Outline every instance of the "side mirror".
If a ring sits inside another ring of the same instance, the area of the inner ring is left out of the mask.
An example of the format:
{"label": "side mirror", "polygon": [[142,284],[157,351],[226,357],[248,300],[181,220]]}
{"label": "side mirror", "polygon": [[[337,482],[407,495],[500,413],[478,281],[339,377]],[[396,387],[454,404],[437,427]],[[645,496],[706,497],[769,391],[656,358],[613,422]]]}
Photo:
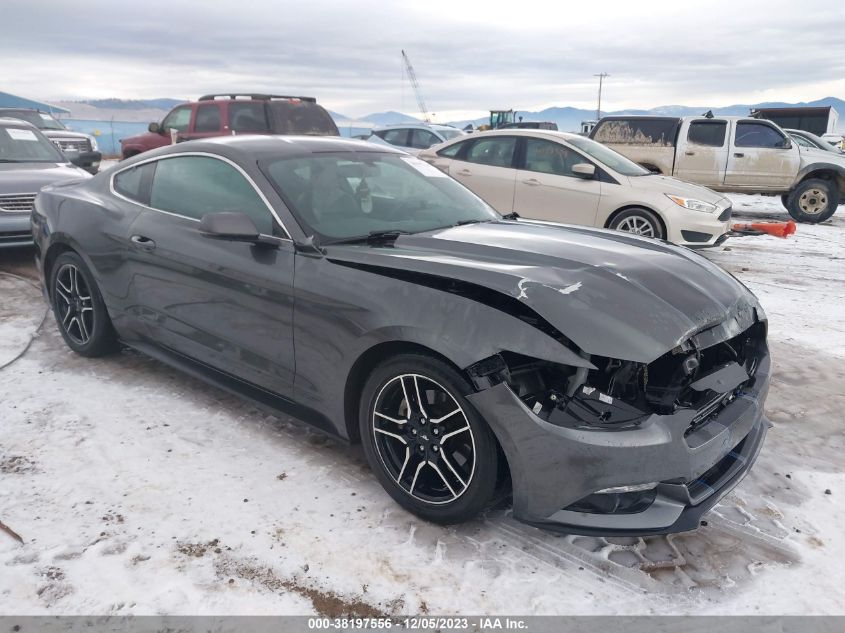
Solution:
{"label": "side mirror", "polygon": [[784,139],[782,146],[782,149],[789,150],[787,149],[792,149],[793,145],[792,141],[789,139]]}
{"label": "side mirror", "polygon": [[159,123],[155,122],[151,122],[148,126],[148,131],[152,133],[156,133],[158,134],[162,133],[162,129]]}
{"label": "side mirror", "polygon": [[203,215],[200,221],[199,228],[201,233],[208,237],[226,240],[258,243],[259,239],[259,232],[252,219],[243,212],[218,212]]}
{"label": "side mirror", "polygon": [[572,172],[575,176],[586,179],[593,179],[595,176],[596,169],[594,165],[586,163],[575,164],[572,168]]}

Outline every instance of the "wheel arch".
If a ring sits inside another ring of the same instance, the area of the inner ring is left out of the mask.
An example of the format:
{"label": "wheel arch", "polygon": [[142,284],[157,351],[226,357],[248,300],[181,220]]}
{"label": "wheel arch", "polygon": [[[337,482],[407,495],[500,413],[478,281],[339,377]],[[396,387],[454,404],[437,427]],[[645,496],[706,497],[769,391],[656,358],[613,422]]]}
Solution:
{"label": "wheel arch", "polygon": [[665,175],[663,171],[659,166],[654,163],[644,161],[642,162],[638,162],[637,164],[647,170],[655,174]]}
{"label": "wheel arch", "polygon": [[348,373],[344,388],[344,409],[345,427],[350,441],[354,443],[360,441],[360,437],[357,419],[361,393],[368,377],[379,364],[392,357],[401,354],[419,354],[432,357],[444,362],[463,375],[466,373],[447,357],[431,348],[419,343],[408,341],[394,340],[380,342],[370,347],[360,354],[351,367]]}
{"label": "wheel arch", "polygon": [[43,275],[48,296],[51,294],[51,287],[50,280],[53,267],[57,258],[64,252],[72,252],[82,257],[79,252],[66,242],[60,241],[51,244],[45,254],[43,261]]}
{"label": "wheel arch", "polygon": [[667,239],[668,233],[666,222],[661,213],[649,206],[642,204],[628,204],[617,209],[610,214],[606,220],[603,228],[609,228],[611,223],[622,213],[628,210],[639,209],[647,210],[655,215],[660,223],[664,238],[662,239]]}
{"label": "wheel arch", "polygon": [[[360,397],[367,379],[375,368],[383,361],[400,354],[418,354],[428,356],[444,362],[460,374],[466,376],[467,372],[441,353],[422,344],[409,341],[395,340],[380,342],[370,347],[360,354],[349,370],[344,389],[344,421],[348,439],[352,443],[360,443],[358,412],[360,405]],[[500,470],[498,474],[499,484],[511,481],[510,468],[506,454],[494,429],[490,427],[499,457]]]}
{"label": "wheel arch", "polygon": [[840,195],[845,196],[845,168],[839,168],[832,166],[825,165],[821,166],[812,166],[806,171],[801,174],[795,186],[811,179],[817,179],[835,182],[839,191]]}

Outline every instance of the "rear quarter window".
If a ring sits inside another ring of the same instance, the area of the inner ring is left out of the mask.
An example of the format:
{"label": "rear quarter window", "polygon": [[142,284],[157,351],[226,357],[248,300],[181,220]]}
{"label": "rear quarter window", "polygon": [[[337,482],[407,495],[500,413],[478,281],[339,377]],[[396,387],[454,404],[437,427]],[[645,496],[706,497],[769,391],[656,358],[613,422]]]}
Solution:
{"label": "rear quarter window", "polygon": [[679,124],[678,119],[646,119],[633,118],[629,119],[616,119],[599,121],[589,138],[601,143],[610,144],[648,145],[655,146],[670,147],[674,146]]}
{"label": "rear quarter window", "polygon": [[339,131],[334,121],[326,110],[318,104],[308,101],[271,101],[269,106],[272,116],[274,133],[292,135],[310,135],[339,136]]}
{"label": "rear quarter window", "polygon": [[149,200],[149,188],[151,179],[151,175],[156,164],[152,162],[130,168],[115,174],[113,181],[113,187],[115,192],[133,201],[143,204],[148,204]]}

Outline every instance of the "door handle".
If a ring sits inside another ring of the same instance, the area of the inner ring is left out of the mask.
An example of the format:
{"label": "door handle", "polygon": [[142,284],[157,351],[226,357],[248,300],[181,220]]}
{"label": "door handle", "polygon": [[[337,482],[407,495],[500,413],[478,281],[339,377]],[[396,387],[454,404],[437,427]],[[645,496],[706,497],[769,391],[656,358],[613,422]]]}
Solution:
{"label": "door handle", "polygon": [[530,179],[526,179],[522,180],[522,184],[523,183],[530,186],[537,186],[542,184],[538,179],[534,178],[528,178]]}
{"label": "door handle", "polygon": [[734,153],[734,157],[737,158],[741,158],[745,156],[745,154],[743,153]]}
{"label": "door handle", "polygon": [[469,176],[471,175],[471,171],[467,169],[461,169],[456,172],[456,173],[463,176]]}
{"label": "door handle", "polygon": [[147,251],[153,251],[156,247],[155,242],[149,238],[139,235],[134,235],[130,238],[133,245],[134,245],[142,250]]}
{"label": "door handle", "polygon": [[685,155],[690,156],[694,156],[695,154],[695,152],[693,151],[687,151],[686,150]]}

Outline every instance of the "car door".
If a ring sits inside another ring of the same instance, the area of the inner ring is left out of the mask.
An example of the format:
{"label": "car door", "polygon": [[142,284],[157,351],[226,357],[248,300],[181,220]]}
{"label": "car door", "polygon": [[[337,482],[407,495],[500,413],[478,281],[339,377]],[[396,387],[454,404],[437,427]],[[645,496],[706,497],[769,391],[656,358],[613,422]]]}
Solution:
{"label": "car door", "polygon": [[709,119],[699,119],[686,122],[680,131],[679,139],[683,139],[678,144],[675,168],[675,176],[682,180],[716,188],[723,184],[728,161],[728,124],[727,120]]}
{"label": "car door", "polygon": [[798,148],[780,130],[766,122],[757,120],[740,120],[735,123],[735,129],[728,158],[725,185],[741,189],[764,190],[788,190],[792,185],[799,170],[800,156]]}
{"label": "car door", "polygon": [[429,130],[421,129],[411,129],[411,132],[409,142],[410,147],[406,150],[410,153],[417,153],[441,142],[441,139]]}
{"label": "car door", "polygon": [[513,208],[520,216],[535,219],[593,226],[595,222],[601,194],[601,182],[595,178],[588,179],[574,175],[572,167],[577,164],[594,164],[572,148],[558,142],[539,138],[523,137],[524,149],[520,152],[523,156],[520,167],[516,172]]}
{"label": "car door", "polygon": [[211,154],[191,153],[162,158],[156,162],[147,204],[130,228],[132,282],[129,291],[135,317],[151,342],[284,396],[292,390],[294,367],[292,333],[294,254],[293,242],[282,240],[278,248],[206,237],[199,230],[199,220],[204,214],[222,211],[240,211],[250,215],[261,233],[287,237],[264,197],[241,169],[231,162]]}
{"label": "car door", "polygon": [[188,132],[192,118],[193,106],[189,104],[178,106],[169,112],[163,120],[160,127],[163,133],[168,136],[175,132],[177,136],[177,140],[184,140],[183,135]]}
{"label": "car door", "polygon": [[180,135],[180,139],[187,140],[219,136],[223,133],[222,128],[222,118],[221,107],[219,103],[211,102],[209,103],[201,103],[196,106],[194,110],[190,126],[187,132]]}
{"label": "car door", "polygon": [[513,136],[495,135],[473,139],[466,150],[453,159],[449,167],[449,174],[476,194],[501,213],[509,213],[513,211],[514,193],[516,177],[514,162],[517,138]]}
{"label": "car door", "polygon": [[404,149],[408,149],[410,141],[409,139],[410,133],[410,129],[406,128],[396,128],[377,132],[376,134],[388,144]]}

